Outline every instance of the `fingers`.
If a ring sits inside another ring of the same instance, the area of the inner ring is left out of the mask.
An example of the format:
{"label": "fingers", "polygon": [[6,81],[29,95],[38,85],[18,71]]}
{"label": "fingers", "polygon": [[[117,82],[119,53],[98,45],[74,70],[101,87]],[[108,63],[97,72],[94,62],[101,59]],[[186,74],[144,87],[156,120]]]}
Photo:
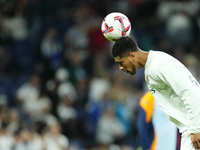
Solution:
{"label": "fingers", "polygon": [[191,136],[191,140],[193,145],[195,149],[200,149],[200,133],[196,133],[198,134],[192,134]]}
{"label": "fingers", "polygon": [[196,146],[197,144],[197,149],[200,149],[200,139],[198,139],[197,143]]}
{"label": "fingers", "polygon": [[194,144],[193,145],[196,150],[198,147],[198,145],[196,141],[192,143]]}
{"label": "fingers", "polygon": [[199,141],[195,141],[194,140],[193,145],[195,149],[200,149],[200,140]]}

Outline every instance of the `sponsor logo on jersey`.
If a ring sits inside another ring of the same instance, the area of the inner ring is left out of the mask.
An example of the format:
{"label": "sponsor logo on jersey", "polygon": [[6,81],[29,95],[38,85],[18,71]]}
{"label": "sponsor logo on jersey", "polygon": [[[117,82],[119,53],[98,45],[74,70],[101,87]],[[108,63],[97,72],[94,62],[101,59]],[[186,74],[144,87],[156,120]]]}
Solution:
{"label": "sponsor logo on jersey", "polygon": [[153,94],[157,91],[155,89],[151,88],[150,90],[151,94]]}

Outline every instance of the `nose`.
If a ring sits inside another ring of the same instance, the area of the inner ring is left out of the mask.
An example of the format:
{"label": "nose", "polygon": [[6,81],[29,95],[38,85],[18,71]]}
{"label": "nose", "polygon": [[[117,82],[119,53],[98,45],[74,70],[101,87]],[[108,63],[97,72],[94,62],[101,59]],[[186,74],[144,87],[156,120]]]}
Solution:
{"label": "nose", "polygon": [[121,66],[119,66],[119,70],[123,70],[125,69]]}

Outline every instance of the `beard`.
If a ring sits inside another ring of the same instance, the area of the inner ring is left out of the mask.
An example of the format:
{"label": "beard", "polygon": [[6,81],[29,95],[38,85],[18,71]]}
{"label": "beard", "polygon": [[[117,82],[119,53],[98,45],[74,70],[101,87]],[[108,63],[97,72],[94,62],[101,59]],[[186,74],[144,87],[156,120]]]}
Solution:
{"label": "beard", "polygon": [[132,71],[130,71],[128,72],[132,75],[135,75],[136,71],[137,71],[135,67],[132,67]]}

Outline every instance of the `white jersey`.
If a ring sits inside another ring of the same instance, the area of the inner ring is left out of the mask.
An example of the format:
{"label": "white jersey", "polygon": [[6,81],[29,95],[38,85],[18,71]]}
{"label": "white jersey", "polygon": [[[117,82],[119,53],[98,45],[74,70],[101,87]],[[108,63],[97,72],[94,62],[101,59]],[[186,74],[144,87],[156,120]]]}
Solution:
{"label": "white jersey", "polygon": [[180,132],[188,131],[190,133],[196,133],[200,132],[200,85],[193,76],[183,64],[176,59],[169,55],[163,52],[155,51],[150,51],[148,57],[147,61],[145,65],[145,79],[150,90],[159,106],[170,120],[175,123],[180,130]]}

